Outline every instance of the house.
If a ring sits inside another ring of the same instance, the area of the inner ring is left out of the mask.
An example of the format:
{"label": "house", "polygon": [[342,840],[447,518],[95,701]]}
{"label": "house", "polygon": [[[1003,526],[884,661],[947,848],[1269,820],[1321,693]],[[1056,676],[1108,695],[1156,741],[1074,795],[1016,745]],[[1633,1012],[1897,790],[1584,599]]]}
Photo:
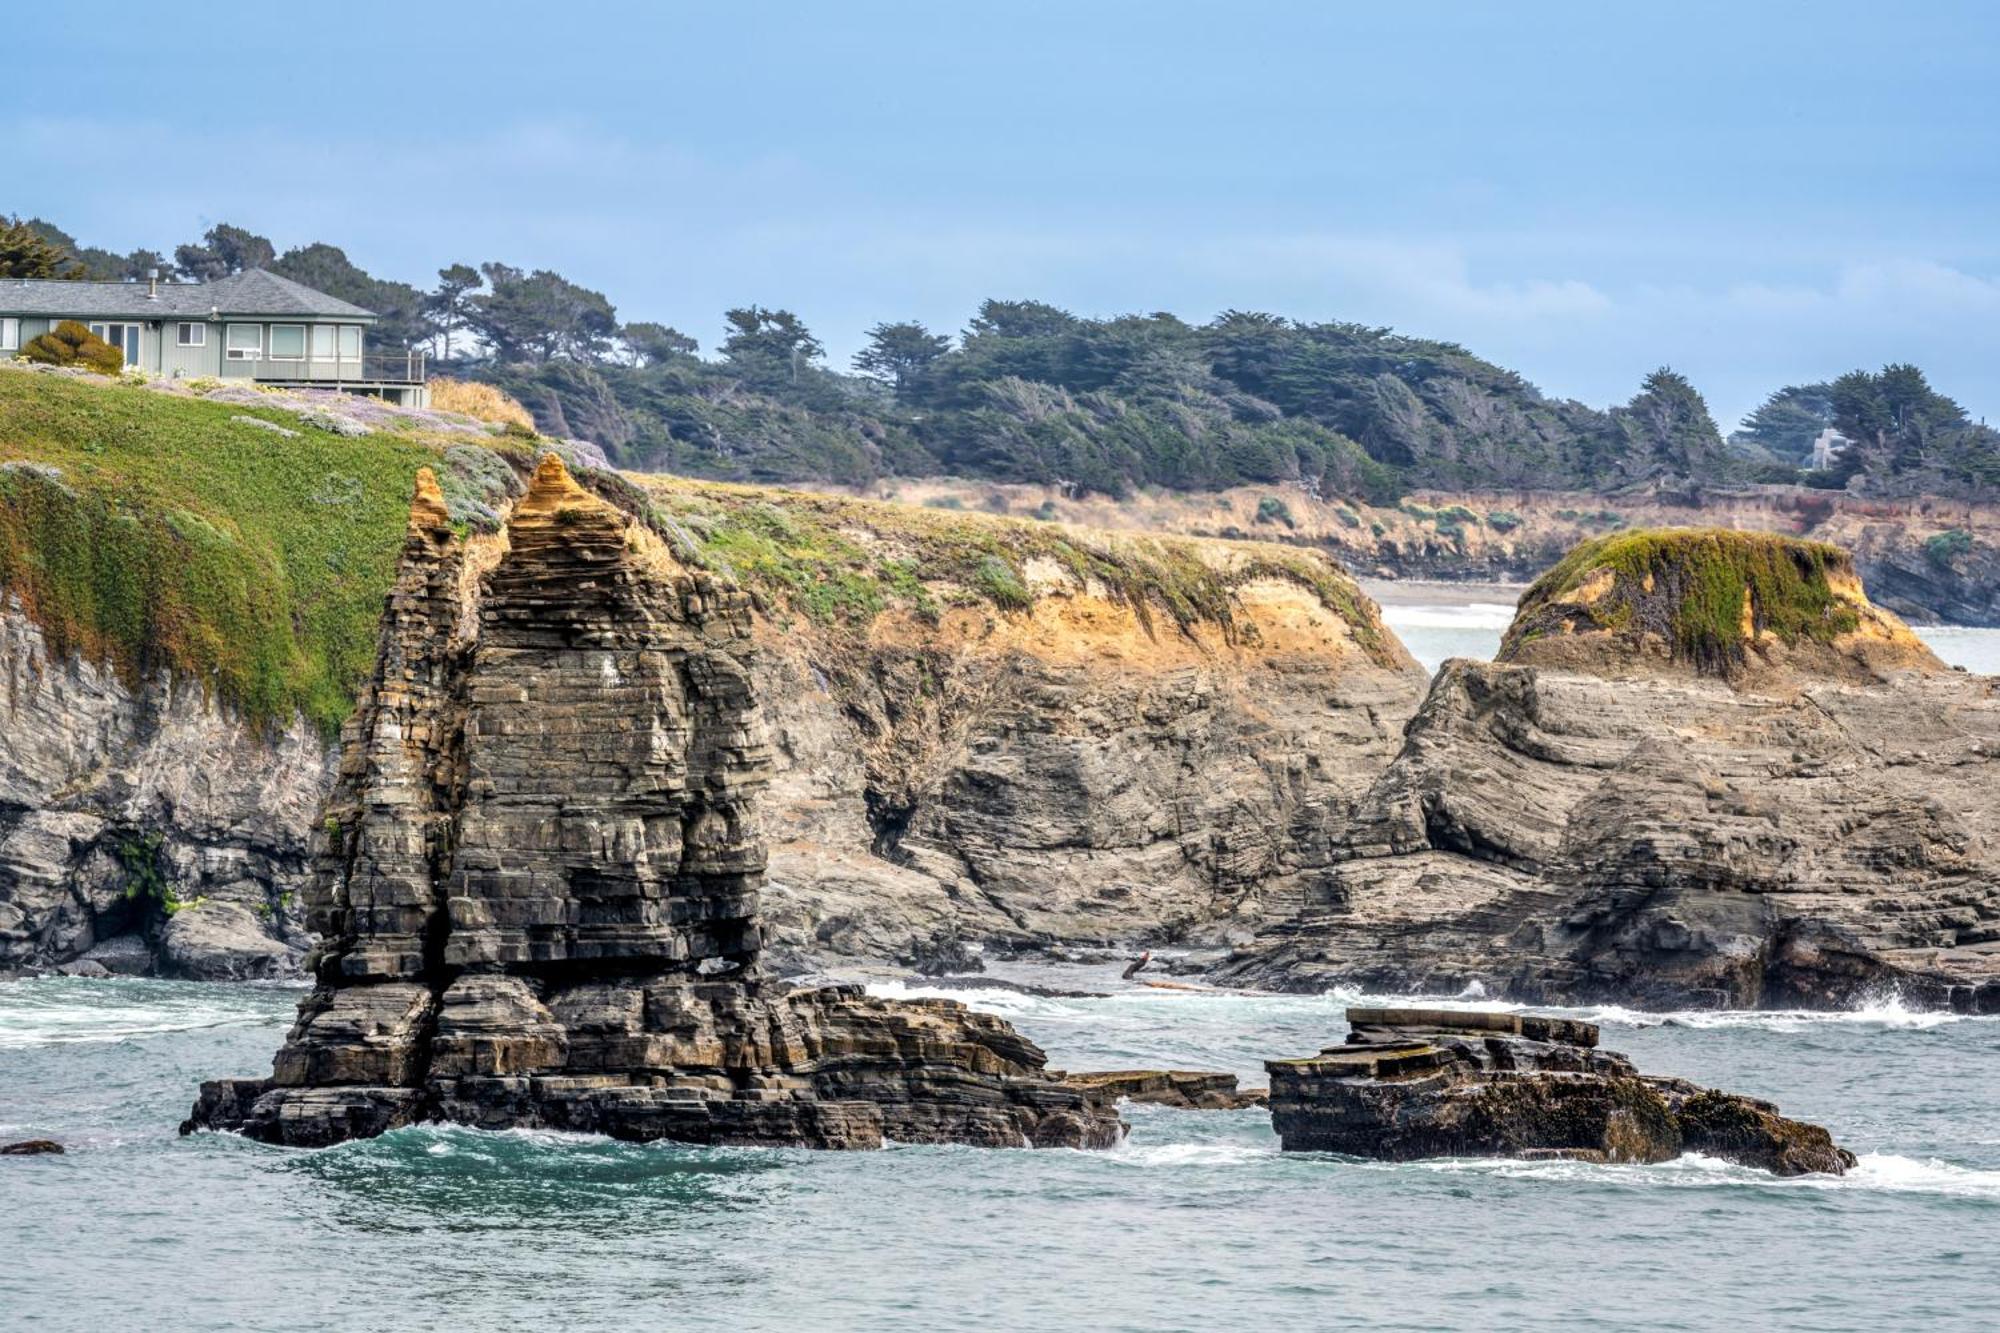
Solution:
{"label": "house", "polygon": [[373,351],[368,347],[369,331],[378,319],[373,313],[260,268],[205,283],[101,282],[0,278],[0,357],[15,357],[26,343],[65,320],[74,320],[123,351],[127,366],[173,377],[211,377],[285,386],[335,388],[384,398],[408,406],[427,406],[424,353],[413,351]]}

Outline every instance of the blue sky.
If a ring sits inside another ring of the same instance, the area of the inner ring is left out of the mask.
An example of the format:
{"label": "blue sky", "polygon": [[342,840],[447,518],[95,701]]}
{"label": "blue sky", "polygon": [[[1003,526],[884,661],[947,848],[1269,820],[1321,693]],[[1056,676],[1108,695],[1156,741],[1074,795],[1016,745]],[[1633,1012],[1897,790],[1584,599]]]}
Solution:
{"label": "blue sky", "polygon": [[155,5],[35,6],[13,19],[0,63],[0,209],[50,217],[90,244],[168,249],[220,219],[254,227],[281,245],[331,240],[373,272],[426,284],[442,263],[491,259],[554,269],[610,295],[624,318],[664,320],[712,345],[725,307],[753,301],[798,310],[842,362],[875,320],[913,317],[955,331],[984,296],[1039,297],[1090,315],[1165,308],[1197,320],[1231,307],[1379,323],[1461,342],[1562,396],[1621,402],[1660,363],[1689,373],[1727,427],[1774,386],[1910,359],[1977,414],[2000,420],[2000,370],[1991,336],[2000,301],[2000,6],[1966,3],[1557,4],[1135,3],[388,4],[346,0],[341,24],[283,23],[283,6],[160,23]]}

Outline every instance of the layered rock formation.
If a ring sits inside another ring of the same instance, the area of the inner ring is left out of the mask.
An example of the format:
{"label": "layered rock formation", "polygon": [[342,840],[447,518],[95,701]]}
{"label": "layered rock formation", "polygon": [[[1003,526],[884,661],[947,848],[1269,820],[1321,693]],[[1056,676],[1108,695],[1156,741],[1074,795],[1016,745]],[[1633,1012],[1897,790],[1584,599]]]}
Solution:
{"label": "layered rock formation", "polygon": [[1769,1102],[1703,1088],[1681,1079],[1640,1074],[1624,1055],[1599,1049],[1595,1024],[1506,1013],[1415,1009],[1350,1009],[1348,1042],[1312,1057],[1268,1062],[1272,1119],[1285,1151],[1325,1151],[1396,1161],[1449,1156],[1499,1156],[1632,1163],[1666,1162],[1688,1151],[1718,1157],[1786,1176],[1814,1173],[1843,1174],[1856,1160],[1822,1128],[1783,1117]]}
{"label": "layered rock formation", "polygon": [[[1312,832],[1381,773],[1422,696],[1425,677],[1348,577],[1324,559],[1251,543],[1156,541],[824,496],[794,496],[660,480],[648,488],[655,506],[758,593],[759,682],[776,749],[769,813],[773,856],[766,925],[786,956],[914,957],[937,931],[1001,949],[1049,944],[1173,943],[1218,947],[1246,941],[1273,912],[1291,912],[1324,868]],[[810,600],[841,579],[876,579],[855,599],[881,603],[854,615],[813,615]],[[1019,570],[1020,584],[1006,606],[986,596],[979,580]],[[812,551],[803,595],[785,582],[791,550]]]}
{"label": "layered rock formation", "polygon": [[1894,990],[1915,1002],[2000,1011],[2000,683],[1943,668],[1901,624],[1869,604],[1844,557],[1830,548],[1734,533],[1640,534],[1584,547],[1530,590],[1496,662],[1447,662],[1407,733],[1403,751],[1367,795],[1328,827],[1334,869],[1298,916],[1228,970],[1237,981],[1308,989],[1340,981],[1450,994],[1473,982],[1529,1000],[1612,998],[1661,1006],[1841,1005]]}
{"label": "layered rock formation", "polygon": [[106,668],[52,653],[35,622],[10,598],[0,602],[0,975],[88,958],[115,970],[156,970],[167,975],[217,980],[290,975],[310,941],[295,903],[307,876],[311,813],[326,790],[329,753],[319,737],[303,726],[271,736],[245,726],[194,683],[158,676],[133,689]]}
{"label": "layered rock formation", "polygon": [[894,1005],[843,987],[787,994],[761,979],[758,893],[766,855],[756,816],[770,761],[753,700],[748,601],[710,575],[686,571],[647,533],[577,486],[551,455],[509,521],[497,564],[475,576],[428,476],[421,478],[398,580],[386,607],[377,673],[349,725],[318,848],[310,905],[324,944],[318,983],[267,1079],[208,1083],[186,1128],[232,1128],[271,1142],[316,1146],[432,1118],[489,1127],[533,1125],[645,1139],[867,1148],[888,1140],[1104,1147],[1120,1133],[1115,1113],[1044,1075],[1041,1052],[1002,1023],[944,1000]]}

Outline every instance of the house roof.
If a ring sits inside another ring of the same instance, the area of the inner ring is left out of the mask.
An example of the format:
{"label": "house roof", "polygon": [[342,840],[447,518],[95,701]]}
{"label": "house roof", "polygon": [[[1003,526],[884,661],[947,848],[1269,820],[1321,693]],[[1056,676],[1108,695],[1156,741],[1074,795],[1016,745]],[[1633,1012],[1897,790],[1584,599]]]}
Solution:
{"label": "house roof", "polygon": [[91,282],[42,279],[0,279],[0,314],[63,317],[206,318],[210,315],[328,317],[373,320],[374,313],[268,271],[256,268],[207,283],[160,283],[155,297],[149,297],[145,282]]}

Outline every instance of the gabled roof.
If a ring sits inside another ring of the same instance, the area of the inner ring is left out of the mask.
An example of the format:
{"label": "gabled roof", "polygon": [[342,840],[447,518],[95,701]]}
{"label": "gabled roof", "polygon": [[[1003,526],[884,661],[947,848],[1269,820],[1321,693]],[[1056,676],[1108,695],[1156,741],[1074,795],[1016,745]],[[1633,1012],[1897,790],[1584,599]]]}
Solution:
{"label": "gabled roof", "polygon": [[278,316],[373,319],[373,312],[258,268],[206,283],[159,283],[156,297],[149,297],[145,282],[86,282],[43,279],[0,279],[0,314],[61,317],[206,318],[213,313],[222,316]]}

